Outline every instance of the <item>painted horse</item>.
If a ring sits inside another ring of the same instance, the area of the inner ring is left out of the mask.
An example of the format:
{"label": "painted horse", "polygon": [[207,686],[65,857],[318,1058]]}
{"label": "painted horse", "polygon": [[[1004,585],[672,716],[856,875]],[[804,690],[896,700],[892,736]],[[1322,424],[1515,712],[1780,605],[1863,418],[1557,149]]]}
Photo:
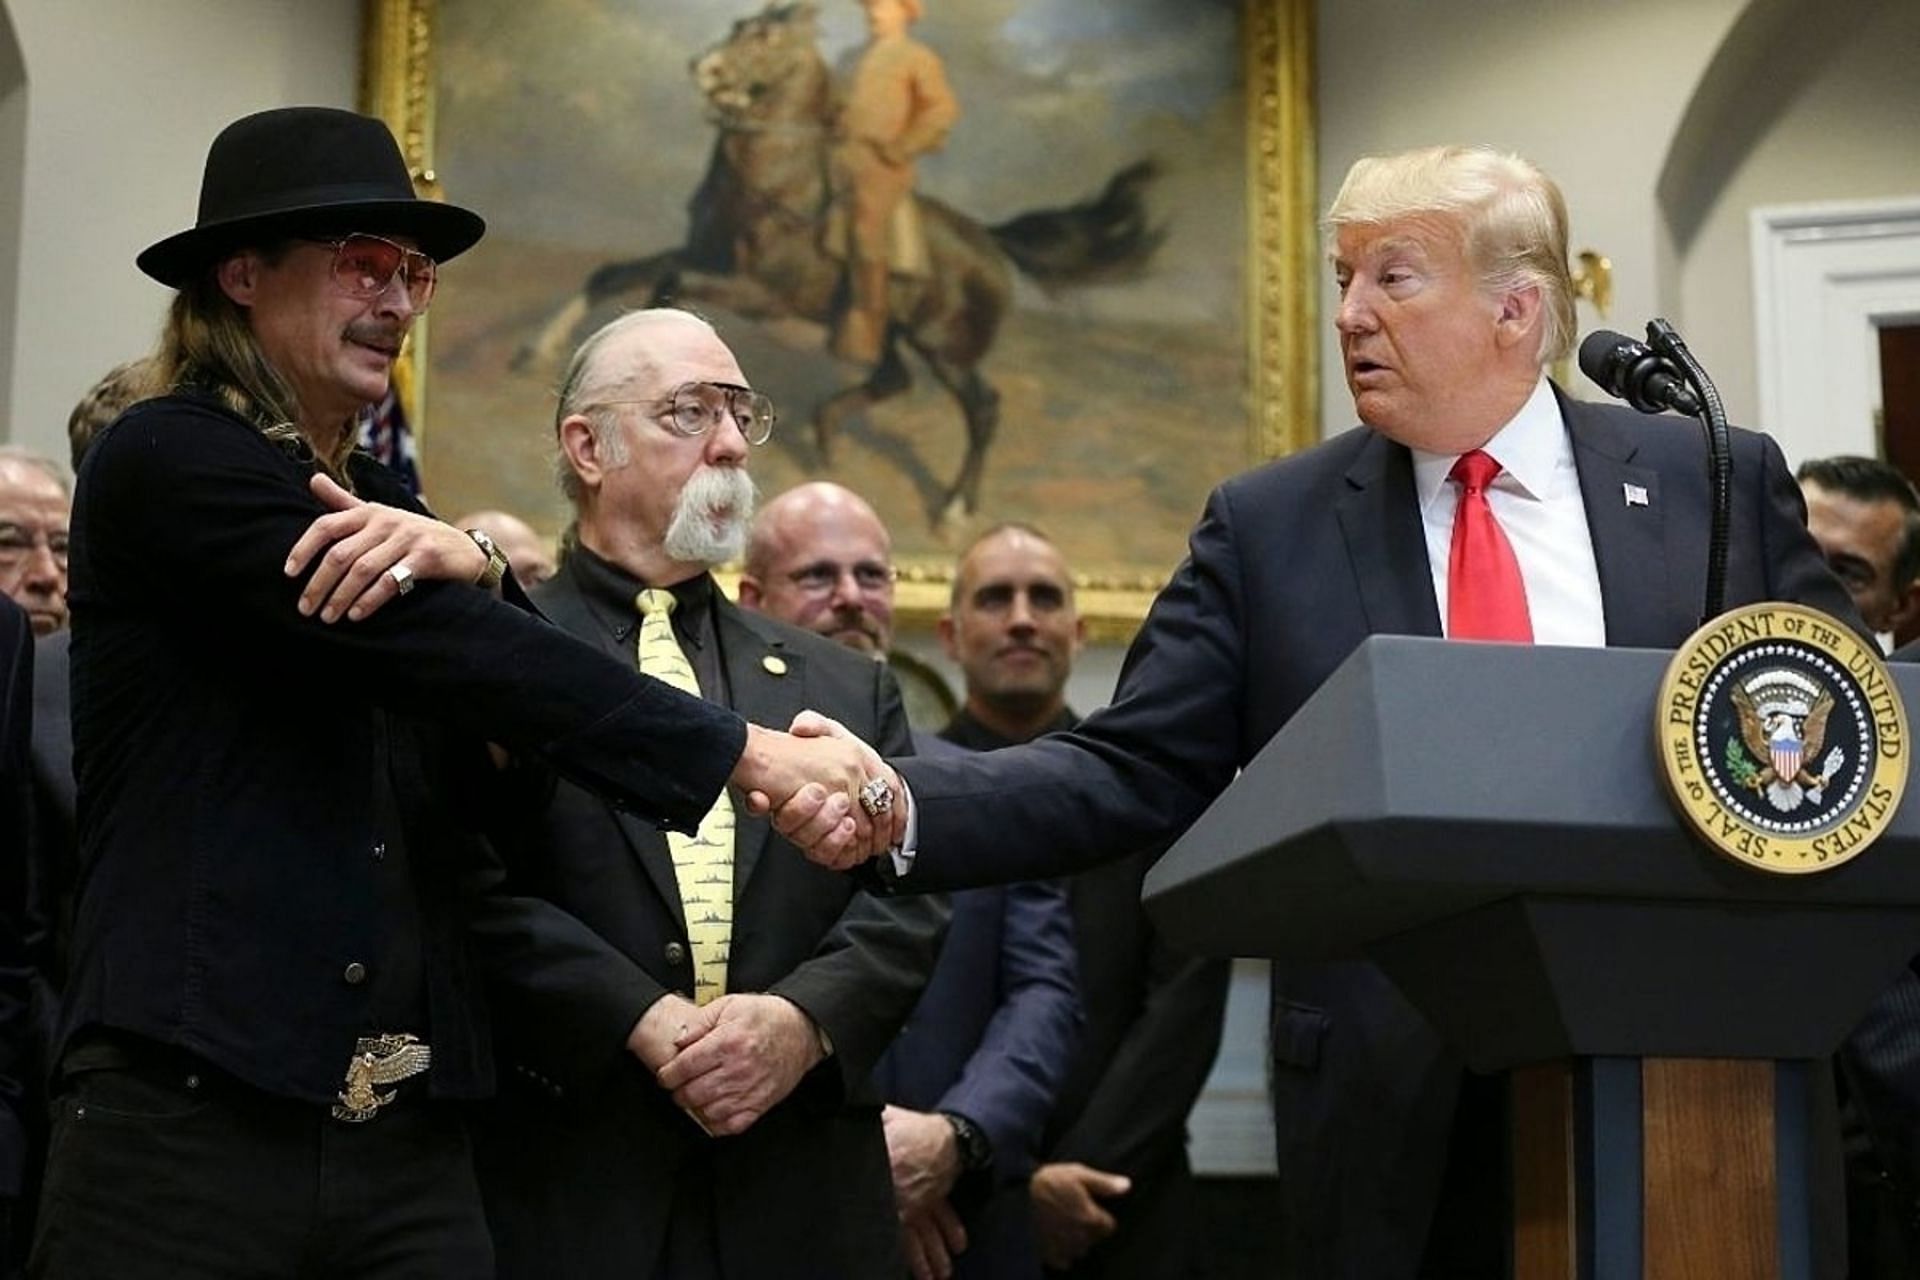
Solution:
{"label": "painted horse", "polygon": [[[844,299],[844,260],[826,247],[834,200],[830,171],[835,105],[833,78],[818,49],[812,2],[775,3],[734,23],[728,37],[693,60],[692,72],[718,134],[706,174],[690,202],[687,243],[652,256],[604,264],[545,322],[538,337],[515,356],[515,365],[556,366],[593,309],[613,301],[714,306],[760,320],[788,316],[829,323]],[[817,452],[826,463],[844,418],[908,389],[912,380],[901,349],[911,349],[956,401],[964,418],[968,445],[958,474],[933,507],[937,523],[976,513],[986,455],[997,426],[999,395],[980,370],[1011,300],[1013,268],[1050,290],[1075,284],[1137,276],[1166,235],[1149,223],[1143,195],[1156,174],[1152,161],[1141,161],[1118,172],[1099,195],[1078,205],[1027,213],[990,228],[928,196],[915,194],[928,252],[924,276],[893,275],[883,355],[863,381],[831,395],[815,407],[811,420]]]}

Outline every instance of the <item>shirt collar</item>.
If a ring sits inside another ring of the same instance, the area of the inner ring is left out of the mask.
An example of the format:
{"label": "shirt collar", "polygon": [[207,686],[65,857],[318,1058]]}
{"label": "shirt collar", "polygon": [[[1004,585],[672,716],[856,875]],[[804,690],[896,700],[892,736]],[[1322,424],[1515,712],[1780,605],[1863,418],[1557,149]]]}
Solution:
{"label": "shirt collar", "polygon": [[[635,597],[649,585],[621,567],[599,556],[576,540],[566,549],[566,560],[578,583],[583,597],[611,628],[617,637],[624,639],[637,626],[638,616]],[[677,600],[675,619],[688,619],[704,615],[712,604],[713,580],[710,574],[702,573],[669,588]]]}
{"label": "shirt collar", "polygon": [[[1530,396],[1515,415],[1481,448],[1501,464],[1503,474],[1495,483],[1504,489],[1540,501],[1553,492],[1553,483],[1558,469],[1573,462],[1571,444],[1550,381],[1542,374]],[[1441,492],[1459,456],[1411,448],[1417,497],[1421,511],[1426,512]]]}
{"label": "shirt collar", "polygon": [[[980,723],[962,705],[937,736],[972,750],[983,751],[1021,744]],[[1078,725],[1081,718],[1069,707],[1064,707],[1036,736],[1072,729]]]}

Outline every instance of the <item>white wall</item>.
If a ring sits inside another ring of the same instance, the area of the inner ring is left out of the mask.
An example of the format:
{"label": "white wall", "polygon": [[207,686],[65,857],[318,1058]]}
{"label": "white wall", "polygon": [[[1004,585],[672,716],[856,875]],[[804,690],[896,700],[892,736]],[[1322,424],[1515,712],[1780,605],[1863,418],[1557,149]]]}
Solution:
{"label": "white wall", "polygon": [[[19,263],[22,255],[21,218],[27,125],[27,93],[25,67],[13,25],[5,8],[0,6],[0,404],[12,382],[14,339],[14,310],[4,302],[16,296]],[[8,438],[4,417],[0,417],[0,441]]]}
{"label": "white wall", "polygon": [[0,437],[66,457],[65,422],[74,403],[110,366],[150,349],[167,292],[135,271],[132,258],[147,244],[193,223],[206,147],[222,125],[249,111],[296,103],[353,106],[359,70],[359,0],[0,0],[16,31],[26,71],[25,136],[16,302],[10,317],[12,383],[0,386],[6,410]]}
{"label": "white wall", "polygon": [[[1785,24],[1753,58],[1747,83],[1755,101],[1735,104],[1733,111],[1773,109],[1777,112],[1731,160],[1725,180],[1703,196],[1699,211],[1678,211],[1699,226],[1690,243],[1676,245],[1679,318],[1692,348],[1714,375],[1733,421],[1758,425],[1798,440],[1819,440],[1819,424],[1760,422],[1748,212],[1762,206],[1920,195],[1920,4],[1910,0],[1853,0],[1849,20],[1833,22],[1823,39],[1809,40],[1806,28]],[[1847,445],[1859,447],[1859,424],[1851,424]],[[1800,454],[1830,452],[1818,447]]]}
{"label": "white wall", "polygon": [[[1593,247],[1612,257],[1615,270],[1615,303],[1609,327],[1635,333],[1655,311],[1657,222],[1654,188],[1671,135],[1698,78],[1742,6],[1741,0],[1615,0],[1601,5],[1585,0],[1320,0],[1318,22],[1319,203],[1324,210],[1353,161],[1364,155],[1444,143],[1485,144],[1519,152],[1557,179],[1569,203],[1572,250]],[[1331,324],[1335,298],[1328,274],[1322,284],[1322,424],[1329,435],[1354,422]],[[1581,330],[1597,326],[1593,311],[1581,305]]]}

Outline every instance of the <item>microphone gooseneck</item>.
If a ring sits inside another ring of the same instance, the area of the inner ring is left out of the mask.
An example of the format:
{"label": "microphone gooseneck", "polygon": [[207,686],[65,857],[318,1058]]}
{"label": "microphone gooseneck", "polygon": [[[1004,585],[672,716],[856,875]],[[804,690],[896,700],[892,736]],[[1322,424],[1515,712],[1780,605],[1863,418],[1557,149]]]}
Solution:
{"label": "microphone gooseneck", "polygon": [[1731,525],[1732,471],[1730,436],[1723,403],[1716,387],[1670,323],[1658,317],[1648,323],[1646,343],[1606,330],[1593,331],[1581,344],[1578,360],[1582,372],[1609,394],[1648,414],[1673,410],[1698,418],[1705,428],[1711,508],[1707,576],[1702,622],[1717,616],[1723,611]]}

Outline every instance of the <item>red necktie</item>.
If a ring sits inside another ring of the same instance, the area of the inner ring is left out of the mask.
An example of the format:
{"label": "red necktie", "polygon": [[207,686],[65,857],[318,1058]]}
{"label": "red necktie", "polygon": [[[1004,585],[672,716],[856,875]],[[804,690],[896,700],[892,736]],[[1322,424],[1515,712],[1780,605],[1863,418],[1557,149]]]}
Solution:
{"label": "red necktie", "polygon": [[1532,642],[1532,632],[1524,585],[1518,561],[1488,502],[1487,488],[1502,470],[1497,460],[1476,449],[1459,457],[1449,476],[1461,486],[1451,538],[1448,585],[1448,636],[1454,639]]}

